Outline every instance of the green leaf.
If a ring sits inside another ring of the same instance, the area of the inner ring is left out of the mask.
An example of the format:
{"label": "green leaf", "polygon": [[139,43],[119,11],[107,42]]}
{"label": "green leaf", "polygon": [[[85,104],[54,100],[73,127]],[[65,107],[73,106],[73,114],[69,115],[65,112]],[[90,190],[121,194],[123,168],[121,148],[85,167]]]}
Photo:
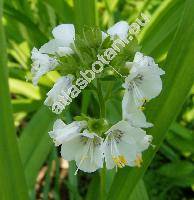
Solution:
{"label": "green leaf", "polygon": [[130,195],[129,200],[149,200],[149,199],[145,185],[143,181],[144,180],[140,180],[136,186],[132,194]]}
{"label": "green leaf", "polygon": [[168,50],[172,40],[183,10],[184,6],[184,2],[180,0],[175,1],[173,0],[168,0],[163,2],[162,3],[158,9],[151,18],[150,22],[145,28],[140,35],[140,38],[142,46],[142,51],[157,58],[158,58],[164,54]]}
{"label": "green leaf", "polygon": [[52,128],[52,126],[56,117],[49,109],[43,106],[33,117],[24,130],[21,135],[19,142],[20,151],[23,164],[25,168],[25,172],[27,181],[29,188],[33,188],[38,172],[48,155],[52,146],[52,142],[50,138],[49,137],[48,133]]}
{"label": "green leaf", "polygon": [[29,99],[20,99],[16,100],[12,100],[13,109],[14,113],[21,112],[31,112],[36,110],[41,106],[42,102],[40,101],[33,101]]}
{"label": "green leaf", "polygon": [[176,161],[178,162],[174,162],[166,164],[162,166],[158,169],[158,172],[162,175],[170,178],[174,178],[185,177],[193,172],[194,172],[194,166],[191,162],[185,161]]}
{"label": "green leaf", "polygon": [[[29,36],[28,40],[30,44],[31,43],[35,44],[39,46],[44,42],[46,42],[47,37],[38,27],[30,18],[18,10],[14,8],[14,7],[7,4],[5,4],[4,11],[5,16],[6,16],[12,19],[13,20],[15,20],[24,25],[29,35]],[[32,41],[33,39],[33,43]],[[29,31],[30,30],[32,31]]]}
{"label": "green leaf", "polygon": [[159,98],[158,98],[148,105],[147,113],[148,121],[150,121],[155,125],[149,132],[154,137],[153,143],[157,147],[154,149],[150,148],[144,155],[144,161],[143,165],[140,169],[134,168],[130,169],[126,167],[125,169],[119,171],[116,176],[109,194],[108,199],[115,200],[123,200],[127,199],[130,194],[133,190],[136,185],[145,172],[165,137],[165,134],[173,121],[179,112],[181,107],[183,104],[187,95],[192,87],[194,74],[193,60],[194,46],[194,27],[193,23],[194,13],[194,5],[192,0],[185,1],[185,6],[182,18],[168,54],[165,67],[166,74],[164,80],[164,85],[162,93]]}
{"label": "green leaf", "polygon": [[48,157],[48,163],[47,161],[48,168],[46,172],[45,182],[43,190],[43,199],[46,200],[49,198],[49,194],[51,182],[52,181],[51,178],[52,180],[51,175],[52,167],[54,156],[54,151],[51,151],[51,153]]}
{"label": "green leaf", "polygon": [[0,184],[0,199],[16,199],[25,200],[29,199],[28,194],[28,190],[25,178],[22,164],[19,153],[13,119],[12,115],[12,111],[11,102],[8,83],[8,77],[7,60],[6,47],[4,31],[2,23],[2,17],[3,1],[1,0],[0,3],[0,50],[1,59],[0,60],[0,111],[1,109],[0,116],[0,164],[0,175],[1,179]]}
{"label": "green leaf", "polygon": [[173,123],[170,129],[171,130],[181,137],[187,140],[194,140],[194,136],[193,132],[183,126],[181,126],[181,125],[177,123]]}
{"label": "green leaf", "polygon": [[67,22],[69,23],[73,23],[74,21],[74,13],[72,8],[66,1],[62,0],[52,1],[54,0],[44,0],[45,2],[46,3],[47,3],[55,10],[56,14],[57,15],[58,15],[63,22],[63,23]]}
{"label": "green leaf", "polygon": [[166,139],[169,144],[177,150],[179,150],[183,155],[188,156],[189,156],[189,155],[194,153],[194,147],[193,149],[194,143],[194,139],[186,139],[171,131],[167,134],[167,135]]}
{"label": "green leaf", "polygon": [[34,86],[30,83],[25,82],[17,79],[13,79],[11,77],[9,80],[10,88],[11,92],[15,94],[19,94],[24,96],[35,100],[39,100],[41,99],[40,92],[40,88]]}
{"label": "green leaf", "polygon": [[88,188],[88,191],[86,196],[86,200],[99,200],[100,187],[99,186],[100,178],[98,174],[95,174]]}
{"label": "green leaf", "polygon": [[78,28],[78,29],[83,27],[84,25],[91,26],[95,26],[97,23],[97,19],[96,4],[96,0],[74,0],[74,4],[75,16],[76,25]]}

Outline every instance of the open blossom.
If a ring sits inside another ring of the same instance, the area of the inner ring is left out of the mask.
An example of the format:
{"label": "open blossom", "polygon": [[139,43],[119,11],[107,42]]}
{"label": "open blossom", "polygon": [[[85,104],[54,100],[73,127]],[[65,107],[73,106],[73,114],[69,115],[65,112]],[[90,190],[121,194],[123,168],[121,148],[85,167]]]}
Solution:
{"label": "open blossom", "polygon": [[38,49],[34,48],[33,49],[31,53],[31,58],[33,62],[32,65],[31,74],[32,72],[33,79],[32,81],[34,85],[37,85],[38,82],[41,77],[48,72],[54,69],[58,64],[58,63],[56,59],[51,57],[46,54],[41,53]]}
{"label": "open blossom", "polygon": [[105,134],[107,135],[104,144],[104,151],[106,166],[109,169],[113,169],[111,168],[117,167],[121,168],[127,165],[130,166],[137,166],[139,167],[142,161],[141,154],[142,152],[148,148],[152,140],[152,136],[148,135],[146,135],[146,132],[139,128],[136,128],[131,126],[125,121],[121,121],[111,127]]}
{"label": "open blossom", "polygon": [[103,41],[109,34],[111,38],[111,39],[115,39],[117,37],[121,39],[122,40],[126,40],[128,36],[129,28],[129,24],[125,21],[121,21],[119,22],[118,22],[111,27],[107,30],[107,34],[103,32],[102,33],[102,37]]}
{"label": "open blossom", "polygon": [[134,103],[132,99],[128,99],[132,97],[127,93],[129,92],[125,92],[122,102],[122,116],[123,120],[127,121],[130,125],[135,127],[142,128],[148,128],[153,126],[153,124],[146,121],[146,117],[145,114],[134,105],[133,105]]}
{"label": "open blossom", "polygon": [[54,28],[52,32],[54,39],[51,40],[47,43],[43,45],[40,49],[40,50],[42,53],[53,54],[57,54],[60,56],[68,55],[73,53],[73,51],[71,47],[72,44],[74,44],[75,36],[75,29],[73,24],[62,24]]}
{"label": "open blossom", "polygon": [[125,93],[126,93],[130,96],[129,99],[133,101],[135,106],[141,109],[143,104],[153,98],[154,98],[159,95],[162,89],[162,81],[160,77],[160,75],[164,74],[164,71],[158,67],[159,66],[155,64],[153,59],[138,52],[135,56],[134,61],[131,63],[127,62],[127,67],[130,68],[130,74],[126,77],[125,82],[123,86],[125,89]]}
{"label": "open blossom", "polygon": [[68,75],[66,76],[60,77],[54,85],[52,89],[47,93],[47,97],[44,103],[46,105],[50,107],[52,107],[52,111],[58,114],[64,110],[66,105],[68,105],[68,97],[71,91],[72,84],[73,78],[73,76],[72,75]]}
{"label": "open blossom", "polygon": [[85,127],[86,126],[86,122],[85,121],[77,122],[75,121],[68,125],[66,125],[60,120],[59,122],[59,120],[55,122],[53,131],[49,133],[52,138],[53,138],[56,145],[62,145],[61,148],[61,154],[63,158],[69,161],[74,160],[76,161],[77,169],[76,174],[79,169],[85,172],[93,172],[102,167],[103,165],[103,161],[102,138],[97,135],[98,134],[93,133],[89,133],[86,129],[82,131]]}

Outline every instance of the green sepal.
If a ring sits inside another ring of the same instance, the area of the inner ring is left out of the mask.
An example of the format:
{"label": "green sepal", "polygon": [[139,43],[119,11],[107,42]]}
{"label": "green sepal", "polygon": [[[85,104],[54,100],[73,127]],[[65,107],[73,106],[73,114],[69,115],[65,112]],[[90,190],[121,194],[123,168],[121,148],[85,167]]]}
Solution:
{"label": "green sepal", "polygon": [[105,119],[90,119],[88,122],[88,126],[89,132],[93,132],[99,135],[100,136],[102,136],[103,133],[107,131],[109,127],[108,124],[107,120]]}
{"label": "green sepal", "polygon": [[103,136],[103,133],[107,131],[109,127],[109,125],[106,119],[98,119],[92,118],[84,114],[81,114],[81,116],[78,116],[74,117],[74,120],[79,121],[86,121],[87,123],[87,128],[90,133],[95,133],[100,136]]}

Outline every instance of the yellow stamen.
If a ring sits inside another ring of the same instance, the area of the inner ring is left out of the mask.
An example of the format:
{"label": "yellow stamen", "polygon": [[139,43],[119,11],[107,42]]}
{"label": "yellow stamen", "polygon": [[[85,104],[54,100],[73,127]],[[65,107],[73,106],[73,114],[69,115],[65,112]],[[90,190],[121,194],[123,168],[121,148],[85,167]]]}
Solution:
{"label": "yellow stamen", "polygon": [[115,163],[119,168],[123,168],[127,163],[127,162],[124,156],[121,155],[117,157],[112,157],[112,158]]}
{"label": "yellow stamen", "polygon": [[135,161],[135,165],[140,168],[143,161],[142,158],[141,154],[138,154]]}

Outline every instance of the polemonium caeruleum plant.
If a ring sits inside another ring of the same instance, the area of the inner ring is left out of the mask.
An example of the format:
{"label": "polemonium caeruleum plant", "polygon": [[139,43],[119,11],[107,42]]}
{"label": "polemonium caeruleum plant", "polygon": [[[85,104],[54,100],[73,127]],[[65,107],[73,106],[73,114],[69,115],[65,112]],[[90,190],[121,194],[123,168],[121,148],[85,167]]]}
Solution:
{"label": "polemonium caeruleum plant", "polygon": [[[130,37],[130,27],[126,21],[120,21],[104,32],[97,28],[84,27],[82,31],[76,31],[74,25],[70,24],[62,24],[53,29],[52,33],[54,38],[42,46],[39,50],[35,48],[32,51],[32,81],[36,85],[41,77],[50,71],[55,70],[59,72],[61,76],[56,82],[51,90],[47,93],[47,97],[44,104],[48,106],[57,114],[61,114],[72,101],[72,98],[76,98],[82,90],[91,85],[94,89],[98,97],[100,109],[100,116],[91,117],[86,115],[75,116],[75,121],[69,124],[65,124],[60,118],[54,123],[53,130],[48,133],[57,147],[61,144],[61,156],[68,161],[75,160],[77,167],[76,173],[80,170],[87,172],[93,172],[103,167],[104,163],[107,169],[111,169],[115,167],[121,168],[125,166],[136,167],[141,167],[142,159],[142,152],[146,150],[150,145],[152,141],[152,136],[148,134],[143,129],[154,125],[146,121],[146,117],[143,111],[146,103],[159,95],[162,89],[162,82],[160,76],[165,72],[154,62],[153,58],[146,56],[139,52],[139,48],[136,40]],[[121,79],[120,87],[123,97],[121,104],[122,108],[122,120],[113,125],[106,119],[105,110],[105,104],[99,79],[102,77],[106,78],[110,76],[114,79]]]}

